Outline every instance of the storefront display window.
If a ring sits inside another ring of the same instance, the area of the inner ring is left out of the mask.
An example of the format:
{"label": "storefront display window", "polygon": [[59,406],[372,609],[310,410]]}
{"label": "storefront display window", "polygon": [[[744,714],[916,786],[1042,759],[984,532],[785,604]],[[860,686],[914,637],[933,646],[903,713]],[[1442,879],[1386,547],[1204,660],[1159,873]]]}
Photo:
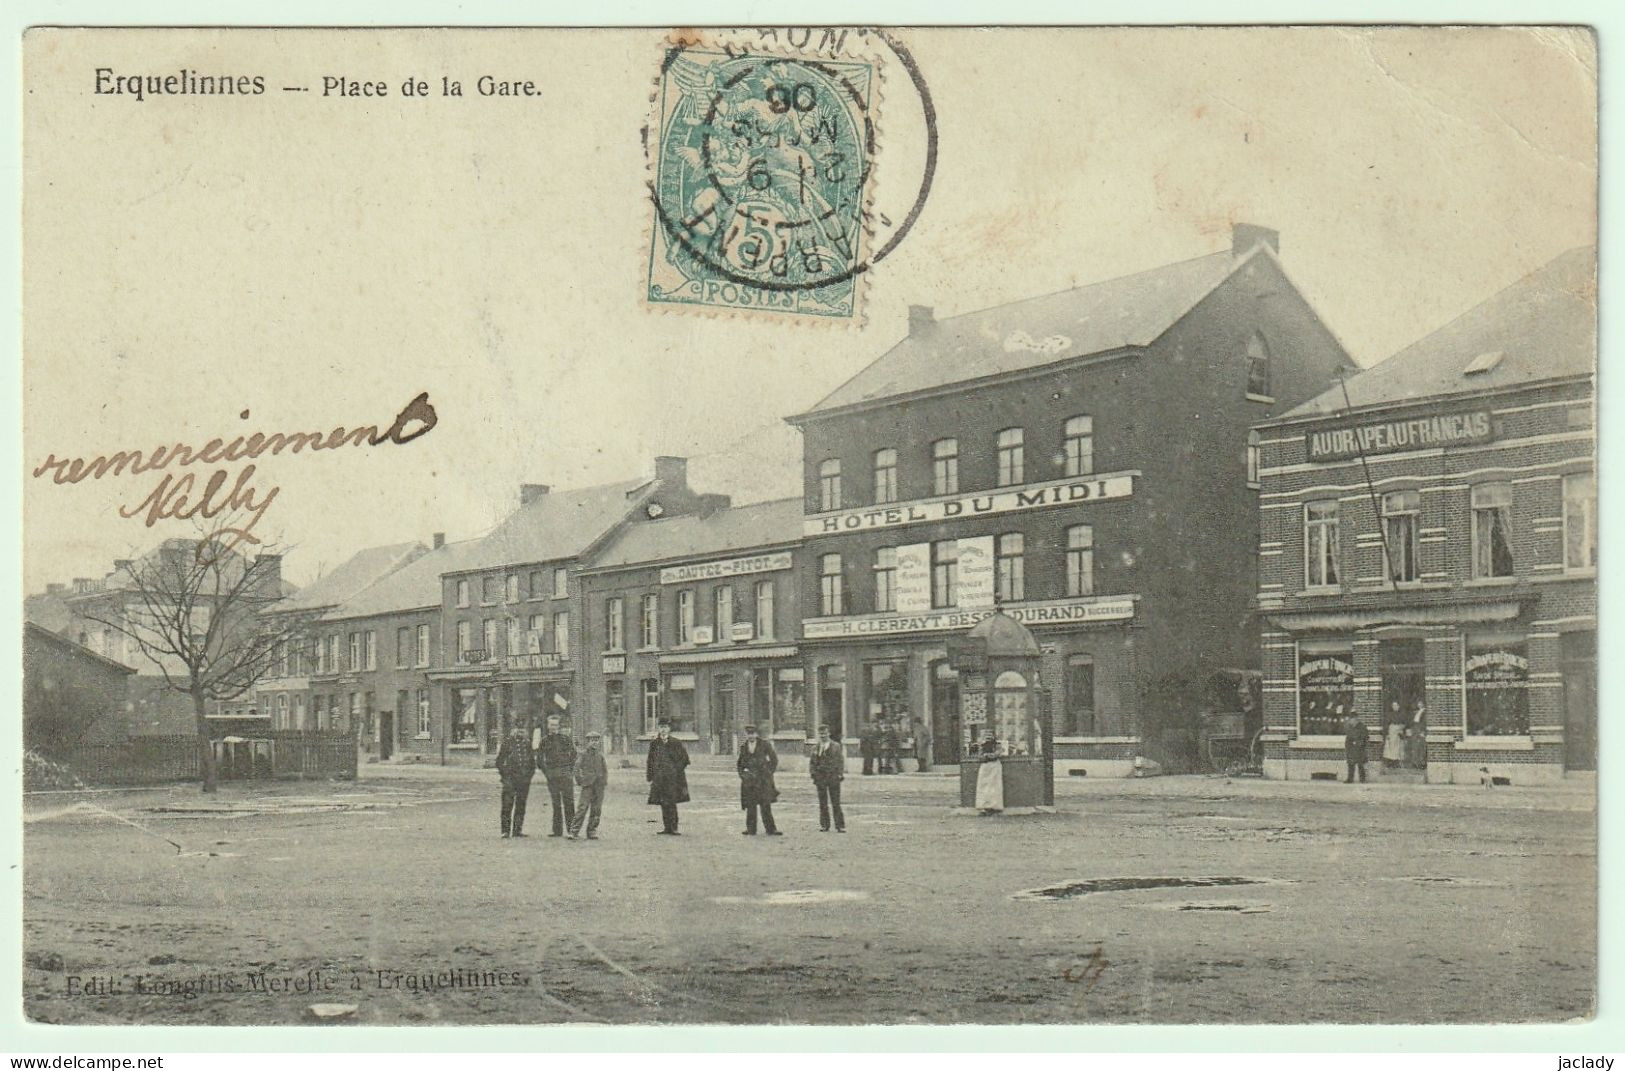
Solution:
{"label": "storefront display window", "polygon": [[806,689],[803,669],[779,669],[776,674],[773,729],[778,732],[799,731],[804,733],[807,729]]}
{"label": "storefront display window", "polygon": [[680,733],[695,733],[695,674],[672,674],[666,681],[666,706],[665,713],[671,724],[672,731]]}
{"label": "storefront display window", "polygon": [[1339,735],[1343,732],[1342,721],[1346,715],[1354,710],[1354,671],[1352,642],[1345,646],[1299,644],[1298,660],[1299,735]]}
{"label": "storefront display window", "polygon": [[771,736],[773,729],[772,692],[772,671],[766,668],[753,670],[751,677],[750,717],[761,733]]}
{"label": "storefront display window", "polygon": [[453,698],[453,714],[451,740],[451,744],[474,744],[478,742],[478,690],[471,688],[461,688],[455,690]]}
{"label": "storefront display window", "polygon": [[1464,663],[1464,680],[1466,695],[1467,734],[1471,736],[1527,735],[1529,731],[1528,701],[1529,669],[1525,645],[1521,642],[1492,641],[1486,640],[1469,642]]}
{"label": "storefront display window", "polygon": [[901,735],[909,735],[909,698],[907,672],[907,663],[903,661],[866,664],[865,726],[895,723]]}

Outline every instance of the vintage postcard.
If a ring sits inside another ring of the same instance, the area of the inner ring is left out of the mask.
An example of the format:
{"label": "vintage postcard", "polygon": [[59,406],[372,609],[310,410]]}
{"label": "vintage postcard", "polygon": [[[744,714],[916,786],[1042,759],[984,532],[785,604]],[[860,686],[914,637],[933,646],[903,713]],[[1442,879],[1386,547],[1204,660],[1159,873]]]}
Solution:
{"label": "vintage postcard", "polygon": [[1556,1024],[1589,1021],[1598,1001],[1598,43],[1587,27],[1155,27],[33,28],[22,34],[22,1012],[33,1025],[1098,1024]]}

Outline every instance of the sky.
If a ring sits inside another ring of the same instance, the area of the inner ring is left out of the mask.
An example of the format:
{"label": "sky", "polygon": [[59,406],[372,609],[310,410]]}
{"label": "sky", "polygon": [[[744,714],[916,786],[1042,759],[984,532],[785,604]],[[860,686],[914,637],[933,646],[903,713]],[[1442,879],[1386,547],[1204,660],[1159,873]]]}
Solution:
{"label": "sky", "polygon": [[[904,336],[911,303],[949,316],[1226,249],[1237,220],[1279,229],[1286,270],[1359,364],[1380,360],[1567,249],[1596,241],[1596,69],[1593,39],[1581,31],[1466,29],[902,30],[898,31],[931,94],[937,139],[936,171],[913,228],[862,280],[862,324],[849,327],[646,307],[641,299],[652,224],[643,136],[663,49],[658,31],[30,31],[24,49],[24,588],[92,576],[192,525],[124,517],[156,487],[159,473],[60,485],[29,476],[48,455],[73,458],[241,433],[386,426],[414,395],[427,391],[439,422],[410,444],[264,459],[251,482],[277,492],[255,533],[286,551],[285,575],[303,584],[365,545],[480,535],[516,505],[521,482],[577,487],[651,473],[656,454],[689,456],[694,485],[747,500],[798,493],[798,442],[781,417],[807,409]],[[893,53],[870,41],[883,75],[876,116],[875,206],[896,228],[920,189],[928,131],[921,99]],[[273,91],[250,99],[97,95],[96,67],[124,72],[262,72]],[[402,80],[482,75],[535,81],[534,98],[402,98]],[[385,82],[384,99],[322,96],[326,76]]]}

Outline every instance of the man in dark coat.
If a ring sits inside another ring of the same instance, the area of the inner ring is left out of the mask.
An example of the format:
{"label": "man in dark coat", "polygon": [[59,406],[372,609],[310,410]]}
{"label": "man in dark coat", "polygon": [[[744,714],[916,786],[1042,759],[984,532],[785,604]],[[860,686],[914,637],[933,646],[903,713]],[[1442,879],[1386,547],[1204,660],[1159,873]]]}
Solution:
{"label": "man in dark coat", "polygon": [[646,779],[650,785],[648,804],[661,806],[663,826],[658,835],[680,835],[678,828],[679,818],[677,805],[690,800],[685,771],[690,759],[682,743],[670,736],[670,721],[660,721],[657,736],[649,745],[646,764]]}
{"label": "man in dark coat", "polygon": [[880,768],[883,773],[901,773],[900,746],[901,742],[898,723],[894,720],[889,720],[885,724],[882,734],[882,747]]}
{"label": "man in dark coat", "polygon": [[859,736],[860,754],[863,760],[862,775],[870,775],[874,774],[875,761],[878,756],[880,743],[880,731],[872,722],[869,726],[865,727]]}
{"label": "man in dark coat", "polygon": [[932,758],[933,738],[929,718],[915,718],[913,725],[913,735],[918,772],[924,773],[930,771]]}
{"label": "man in dark coat", "polygon": [[844,778],[844,749],[840,743],[832,739],[828,725],[819,725],[818,740],[809,761],[810,774],[818,794],[821,831],[830,832],[832,811],[836,832],[845,833],[844,815],[841,804],[841,789]]}
{"label": "man in dark coat", "polygon": [[[1359,779],[1362,783],[1367,780],[1366,767],[1369,732],[1363,721],[1351,711],[1344,718],[1342,724],[1344,732],[1345,756],[1348,770],[1346,783],[1353,783],[1357,768]],[[1339,710],[1343,709],[1340,703]]]}
{"label": "man in dark coat", "polygon": [[778,762],[775,751],[769,742],[759,738],[755,725],[748,725],[744,727],[745,739],[739,747],[737,767],[741,782],[741,807],[746,811],[746,824],[745,835],[757,835],[758,809],[767,835],[774,836],[783,835],[776,827],[771,807],[778,797],[774,777]]}
{"label": "man in dark coat", "polygon": [[602,735],[597,732],[589,732],[575,768],[575,780],[581,791],[578,807],[568,830],[568,839],[576,840],[580,834],[585,820],[587,839],[596,839],[607,781],[607,766],[601,750]]}
{"label": "man in dark coat", "polygon": [[502,838],[526,836],[522,831],[530,785],[536,769],[535,758],[524,730],[516,727],[504,741],[499,749],[496,766],[501,782],[501,804],[500,825]]}
{"label": "man in dark coat", "polygon": [[547,733],[542,739],[537,756],[537,765],[541,768],[548,785],[552,811],[552,837],[561,837],[567,825],[572,824],[575,817],[574,774],[577,755],[575,746],[569,736],[560,731],[561,719],[555,715],[547,718]]}

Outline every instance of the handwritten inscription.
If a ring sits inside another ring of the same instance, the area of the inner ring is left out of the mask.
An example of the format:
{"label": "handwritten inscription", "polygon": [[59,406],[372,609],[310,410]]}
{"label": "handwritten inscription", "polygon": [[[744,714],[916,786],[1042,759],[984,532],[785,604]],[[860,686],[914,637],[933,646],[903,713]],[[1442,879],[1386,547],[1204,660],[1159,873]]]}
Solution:
{"label": "handwritten inscription", "polygon": [[[31,471],[34,479],[49,475],[54,484],[74,484],[107,476],[142,475],[159,470],[200,465],[220,465],[200,481],[198,473],[165,472],[151,491],[139,500],[119,507],[118,514],[125,519],[141,518],[148,529],[165,520],[214,519],[223,515],[231,520],[198,545],[218,547],[221,554],[242,543],[257,544],[261,541],[252,534],[281,490],[277,485],[260,492],[253,484],[256,468],[252,461],[266,455],[367,446],[405,445],[430,432],[439,421],[425,391],[411,400],[383,432],[375,425],[352,428],[336,427],[328,432],[254,432],[229,438],[215,437],[200,447],[184,443],[164,444],[145,452],[139,449],[121,450],[89,460],[81,457],[59,458],[53,453]],[[248,420],[251,411],[243,410],[238,419]],[[225,466],[250,461],[237,470]]]}
{"label": "handwritten inscription", "polygon": [[1081,985],[1086,992],[1094,987],[1111,964],[1104,956],[1102,946],[1097,945],[1083,963],[1063,969],[1060,977],[1067,983]]}

